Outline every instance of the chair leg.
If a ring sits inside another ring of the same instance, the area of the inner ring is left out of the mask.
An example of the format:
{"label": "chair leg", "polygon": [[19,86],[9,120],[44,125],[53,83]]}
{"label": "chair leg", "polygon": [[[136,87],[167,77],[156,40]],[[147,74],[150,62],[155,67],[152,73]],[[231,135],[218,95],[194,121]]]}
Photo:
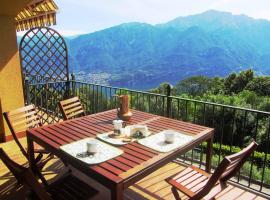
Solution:
{"label": "chair leg", "polygon": [[39,170],[37,168],[36,173],[37,175],[41,180],[44,185],[44,186],[48,186],[48,182],[47,181]]}
{"label": "chair leg", "polygon": [[176,200],[181,200],[181,197],[180,197],[178,192],[176,188],[174,187],[172,187],[171,190]]}
{"label": "chair leg", "polygon": [[[40,171],[42,171],[42,170],[47,163],[53,158],[53,154],[48,154],[46,158],[42,160],[41,159],[37,159],[38,161],[36,163],[37,166]],[[41,158],[43,154],[38,154],[41,155]]]}

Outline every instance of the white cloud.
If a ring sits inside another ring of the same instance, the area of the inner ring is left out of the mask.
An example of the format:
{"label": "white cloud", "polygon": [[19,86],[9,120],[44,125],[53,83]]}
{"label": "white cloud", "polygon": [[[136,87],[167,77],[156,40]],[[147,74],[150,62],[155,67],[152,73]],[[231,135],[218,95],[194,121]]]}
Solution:
{"label": "white cloud", "polygon": [[57,30],[61,35],[66,36],[72,36],[76,35],[85,34],[88,32],[80,30],[75,30],[69,29],[71,30],[65,29],[57,29]]}
{"label": "white cloud", "polygon": [[218,0],[220,1],[216,1],[212,3],[209,7],[209,9],[219,9],[223,7],[223,6],[232,2],[238,1],[236,0]]}

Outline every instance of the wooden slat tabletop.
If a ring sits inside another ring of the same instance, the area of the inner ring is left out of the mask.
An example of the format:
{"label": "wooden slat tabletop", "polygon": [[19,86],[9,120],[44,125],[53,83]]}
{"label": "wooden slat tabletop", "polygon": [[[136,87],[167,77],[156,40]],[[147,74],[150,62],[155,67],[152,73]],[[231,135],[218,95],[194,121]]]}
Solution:
{"label": "wooden slat tabletop", "polygon": [[[65,156],[65,153],[60,150],[60,146],[82,139],[89,137],[95,137],[96,134],[108,132],[113,130],[112,120],[116,119],[116,110],[111,110],[99,113],[66,121],[56,124],[49,125],[29,130],[26,135],[46,149],[55,153],[58,157]],[[84,166],[84,168],[88,168],[99,176],[116,183],[123,182],[129,179],[141,171],[169,155],[171,153],[160,153],[144,146],[136,142],[134,142],[120,147],[124,152],[122,155],[110,160],[96,165]],[[133,114],[131,121],[127,124],[146,124],[151,132],[156,133],[168,129],[172,129],[193,135],[208,134],[213,132],[213,129],[206,127],[167,118],[135,110],[132,110]],[[77,163],[87,165],[76,159],[70,157],[67,159],[73,159],[72,164]]]}

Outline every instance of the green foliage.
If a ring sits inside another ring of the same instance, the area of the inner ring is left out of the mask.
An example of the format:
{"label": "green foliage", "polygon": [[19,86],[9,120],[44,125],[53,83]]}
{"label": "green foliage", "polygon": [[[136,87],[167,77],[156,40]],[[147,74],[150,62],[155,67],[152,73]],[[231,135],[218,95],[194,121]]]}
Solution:
{"label": "green foliage", "polygon": [[90,114],[103,111],[107,109],[113,108],[115,107],[117,102],[112,98],[110,97],[109,99],[108,94],[107,94],[99,88],[91,88],[86,85],[82,85],[82,86],[76,88],[75,91],[75,95],[78,96],[82,103],[87,114]]}
{"label": "green foliage", "polygon": [[218,78],[219,77],[214,78],[210,78],[203,76],[195,76],[183,80],[181,81],[175,86],[176,90],[176,94],[187,94],[193,96],[198,96],[202,95],[208,91],[211,91],[215,93],[218,93],[222,86],[222,79]]}
{"label": "green foliage", "polygon": [[[254,91],[244,90],[234,95],[227,95],[220,93],[218,94],[214,94],[210,92],[208,92],[200,96],[196,96],[196,99],[199,100],[205,101],[218,103],[228,105],[237,106],[239,107],[250,108],[265,111],[270,111],[270,104],[269,97],[267,96],[260,96],[256,93]],[[190,98],[192,98],[191,95]]]}
{"label": "green foliage", "polygon": [[259,95],[262,96],[269,96],[270,94],[270,77],[268,76],[262,76],[260,77],[256,77],[251,81],[247,84],[246,89],[252,91],[253,91]]}
{"label": "green foliage", "polygon": [[[149,90],[149,92],[158,94],[162,94],[166,95],[167,93],[167,88],[169,84],[168,82],[163,82],[165,83],[161,83],[157,88],[152,88],[154,89]],[[175,94],[175,90],[173,87],[172,94]]]}
{"label": "green foliage", "polygon": [[[242,150],[240,149],[242,148],[235,146],[223,145],[224,144],[220,145],[219,143],[214,143],[213,146],[213,153],[217,155],[220,154],[222,157],[236,153]],[[263,167],[264,160],[266,159],[267,165],[269,168],[270,166],[270,154],[266,154],[263,152],[261,152],[255,151],[253,155],[253,160],[259,168]],[[207,144],[205,143],[204,142],[202,146],[204,151],[205,152],[206,152]]]}
{"label": "green foliage", "polygon": [[[178,82],[175,86],[173,91],[173,95],[179,96],[183,98],[187,98],[217,103],[236,106],[260,110],[266,111],[270,111],[270,101],[269,97],[270,93],[270,76],[254,76],[254,72],[250,69],[249,70],[243,71],[238,74],[232,73],[224,78],[217,77],[211,78],[203,76],[196,76],[185,79]],[[154,92],[159,93],[166,94],[166,83],[164,83],[154,90]]]}
{"label": "green foliage", "polygon": [[223,94],[228,95],[237,94],[246,90],[251,91],[255,93],[259,96],[265,96],[270,94],[270,77],[254,77],[254,71],[250,69],[242,71],[238,74],[234,73],[229,74],[227,77],[223,78],[217,77],[211,78],[204,76],[194,76],[180,81],[175,85],[176,94],[179,95],[185,94],[193,96],[201,96],[206,93],[217,94]]}
{"label": "green foliage", "polygon": [[[266,175],[270,173],[270,167],[269,165],[264,168],[256,163],[256,159],[261,159],[260,156],[261,158],[260,152],[255,152],[254,155],[254,159],[251,163],[251,160],[246,161],[240,170],[240,175],[248,178],[251,175],[252,180],[255,180],[260,181],[262,178],[263,173],[264,175],[263,182],[266,184],[270,184],[270,176]],[[232,147],[232,151],[230,154],[230,147],[228,146],[224,147],[224,145],[221,146],[221,153],[219,157],[219,144],[214,144],[213,148],[214,150],[212,158],[212,165],[215,169],[217,167],[224,157],[224,156],[232,154],[240,151],[240,148],[236,147]],[[193,155],[191,151],[187,152],[186,156],[190,158],[193,157],[193,160],[198,161],[202,158],[203,159],[204,163],[206,158],[204,154],[201,158],[201,156],[200,151],[199,151],[194,150]],[[207,143],[203,144],[203,149],[205,152],[206,148],[206,144]],[[269,159],[269,155],[268,153],[268,157]],[[258,155],[255,154],[259,153],[258,154]],[[252,169],[251,167],[252,164]],[[264,169],[264,174],[263,172]]]}
{"label": "green foliage", "polygon": [[224,90],[225,94],[236,94],[244,90],[249,82],[254,79],[254,73],[251,69],[247,69],[249,70],[243,71],[238,74],[233,73],[228,76],[229,77],[225,78],[224,85]]}

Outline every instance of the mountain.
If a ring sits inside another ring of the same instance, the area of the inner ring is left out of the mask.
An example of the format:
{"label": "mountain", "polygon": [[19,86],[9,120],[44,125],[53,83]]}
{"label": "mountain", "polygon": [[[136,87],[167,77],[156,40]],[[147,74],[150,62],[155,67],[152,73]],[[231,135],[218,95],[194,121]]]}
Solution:
{"label": "mountain", "polygon": [[116,86],[126,87],[140,89],[148,89],[156,86],[160,83],[166,81],[174,84],[178,81],[184,78],[195,75],[218,76],[225,76],[234,71],[239,71],[248,68],[252,68],[259,74],[270,74],[270,21],[250,18],[244,15],[233,15],[227,12],[222,12],[211,10],[200,14],[183,17],[179,17],[173,20],[163,24],[152,25],[143,23],[127,23],[92,33],[79,36],[68,40],[70,67],[77,73],[88,80],[92,73],[97,80],[98,74],[107,74],[106,83]]}

